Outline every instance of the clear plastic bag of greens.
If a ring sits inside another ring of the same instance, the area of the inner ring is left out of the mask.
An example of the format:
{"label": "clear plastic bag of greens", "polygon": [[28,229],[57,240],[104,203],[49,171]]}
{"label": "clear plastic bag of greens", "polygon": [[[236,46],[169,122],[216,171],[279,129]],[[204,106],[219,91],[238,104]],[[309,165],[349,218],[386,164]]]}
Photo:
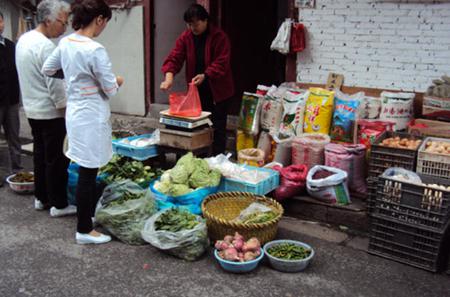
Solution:
{"label": "clear plastic bag of greens", "polygon": [[141,236],[141,232],[146,220],[156,213],[157,209],[156,202],[150,189],[143,190],[139,185],[129,180],[122,180],[124,181],[115,182],[109,185],[105,188],[102,196],[97,204],[95,215],[96,221],[100,224],[112,234],[120,240],[128,244],[137,245],[146,243]]}
{"label": "clear plastic bag of greens", "polygon": [[242,223],[246,224],[255,223],[262,223],[267,222],[275,218],[277,214],[273,209],[264,204],[258,202],[254,202],[242,211],[240,213],[233,221]]}
{"label": "clear plastic bag of greens", "polygon": [[[209,245],[209,241],[207,233],[206,221],[199,216],[192,214],[181,208],[171,208],[160,211],[147,220],[142,230],[142,238],[153,246],[170,254],[179,258],[190,261],[197,260],[206,250]],[[169,212],[174,212],[174,210],[181,211],[186,211],[196,222],[191,230],[186,228],[176,231],[163,230],[156,225],[161,225],[160,217]]]}

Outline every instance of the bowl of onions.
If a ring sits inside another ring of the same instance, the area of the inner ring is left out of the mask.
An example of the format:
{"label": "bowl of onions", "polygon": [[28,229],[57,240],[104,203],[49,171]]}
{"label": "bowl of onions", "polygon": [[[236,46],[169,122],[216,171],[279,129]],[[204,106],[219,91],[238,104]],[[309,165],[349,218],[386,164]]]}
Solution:
{"label": "bowl of onions", "polygon": [[249,272],[255,269],[264,256],[264,252],[258,239],[253,237],[246,241],[243,236],[236,232],[234,236],[228,235],[222,240],[216,241],[214,255],[222,268],[226,271],[234,273],[244,273]]}

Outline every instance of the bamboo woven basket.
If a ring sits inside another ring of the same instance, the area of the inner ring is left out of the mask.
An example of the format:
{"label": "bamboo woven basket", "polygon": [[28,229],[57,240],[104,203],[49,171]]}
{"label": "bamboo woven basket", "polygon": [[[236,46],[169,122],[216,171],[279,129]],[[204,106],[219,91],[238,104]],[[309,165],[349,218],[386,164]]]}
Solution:
{"label": "bamboo woven basket", "polygon": [[[210,195],[202,202],[202,211],[207,223],[209,237],[214,241],[223,239],[227,235],[234,235],[235,232],[238,232],[246,238],[256,237],[263,244],[274,239],[276,235],[279,222],[284,212],[283,208],[279,203],[272,199],[267,197],[243,192],[223,192]],[[240,212],[249,206],[252,202],[261,202],[270,207],[278,214],[274,219],[264,223],[256,223],[246,224],[231,221],[238,216]]]}

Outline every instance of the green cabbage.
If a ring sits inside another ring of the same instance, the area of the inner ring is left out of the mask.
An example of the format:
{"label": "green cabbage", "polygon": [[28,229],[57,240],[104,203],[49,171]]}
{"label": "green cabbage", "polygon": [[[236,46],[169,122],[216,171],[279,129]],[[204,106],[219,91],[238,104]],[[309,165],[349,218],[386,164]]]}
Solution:
{"label": "green cabbage", "polygon": [[214,169],[209,173],[210,185],[208,186],[218,186],[220,183],[222,175],[220,171],[216,169]]}
{"label": "green cabbage", "polygon": [[155,181],[154,187],[156,190],[162,193],[167,195],[170,191],[171,184],[170,181],[157,181],[156,183]]}
{"label": "green cabbage", "polygon": [[163,194],[175,197],[178,196],[184,195],[198,188],[209,187],[214,187],[219,185],[221,178],[221,173],[217,170],[210,170],[209,166],[206,160],[194,157],[192,153],[188,153],[178,160],[176,166],[171,169],[166,171],[161,177],[160,181],[155,183],[155,189]]}
{"label": "green cabbage", "polygon": [[187,194],[188,193],[192,192],[192,188],[191,190],[187,185],[183,184],[171,184],[170,189],[169,195],[175,197]]}
{"label": "green cabbage", "polygon": [[189,174],[184,165],[176,165],[175,167],[171,169],[170,176],[172,182],[178,184],[183,184],[187,185],[188,183]]}
{"label": "green cabbage", "polygon": [[171,170],[166,170],[161,176],[160,181],[163,182],[171,182],[171,180],[170,176]]}
{"label": "green cabbage", "polygon": [[195,162],[196,158],[193,156],[192,152],[189,152],[189,153],[180,158],[177,163],[175,167],[181,166],[185,166],[184,167],[187,172],[188,176],[192,174],[195,168]]}
{"label": "green cabbage", "polygon": [[221,179],[221,175],[220,171],[216,170],[209,171],[209,169],[205,171],[205,170],[198,168],[197,168],[191,176],[189,180],[189,185],[193,188],[210,187],[214,187],[219,185]]}

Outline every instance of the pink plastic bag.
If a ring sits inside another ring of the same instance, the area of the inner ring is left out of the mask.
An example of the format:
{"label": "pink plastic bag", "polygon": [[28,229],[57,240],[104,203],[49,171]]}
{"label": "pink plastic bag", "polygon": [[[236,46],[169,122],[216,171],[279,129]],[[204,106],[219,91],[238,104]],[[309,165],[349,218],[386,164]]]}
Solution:
{"label": "pink plastic bag", "polygon": [[350,144],[338,144],[330,143],[325,146],[325,165],[331,167],[338,168],[348,173],[348,186],[350,191],[364,197],[367,191],[367,186],[365,176],[365,155],[366,149],[364,145],[358,144],[354,145]]}
{"label": "pink plastic bag", "polygon": [[299,136],[295,137],[292,143],[292,164],[303,164],[310,168],[316,165],[324,165],[324,149],[326,144],[330,143],[330,139],[329,135],[316,133],[317,134],[306,133]]}
{"label": "pink plastic bag", "polygon": [[171,93],[169,96],[169,105],[170,103],[169,114],[186,117],[197,117],[201,115],[202,111],[201,103],[200,98],[198,91],[197,86],[190,82],[189,87],[187,94],[181,93]]}

